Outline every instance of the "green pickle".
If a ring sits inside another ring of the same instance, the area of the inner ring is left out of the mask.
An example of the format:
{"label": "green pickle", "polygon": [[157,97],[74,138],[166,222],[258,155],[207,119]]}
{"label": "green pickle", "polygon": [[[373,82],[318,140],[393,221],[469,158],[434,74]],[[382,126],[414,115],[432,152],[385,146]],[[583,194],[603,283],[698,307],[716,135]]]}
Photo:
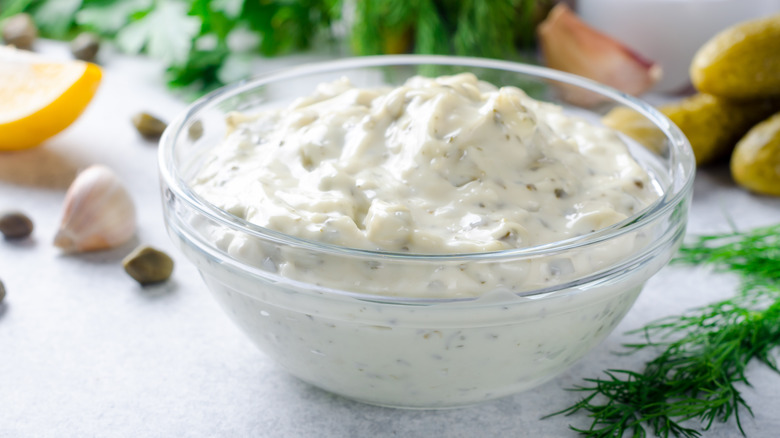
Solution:
{"label": "green pickle", "polygon": [[744,22],[731,27],[718,34],[701,47],[694,57],[690,70],[691,79],[695,87],[701,92],[734,99],[749,99],[775,95],[780,96],[780,14]]}
{"label": "green pickle", "polygon": [[647,148],[659,154],[663,154],[667,147],[665,134],[654,124],[644,116],[632,109],[627,107],[616,107],[602,117],[602,123],[607,126],[623,133],[630,137]]}
{"label": "green pickle", "polygon": [[[706,164],[728,155],[738,140],[754,125],[780,109],[780,99],[764,99],[749,101],[735,101],[699,93],[678,102],[660,107],[659,110],[673,121],[690,141],[698,165]],[[627,108],[621,107],[613,110],[603,117],[602,121],[605,125],[622,132],[654,151],[659,152],[665,147],[666,138],[651,122],[639,114]]]}
{"label": "green pickle", "polygon": [[731,170],[734,180],[742,186],[757,193],[780,196],[780,111],[771,117],[752,128],[737,144],[731,158]]}

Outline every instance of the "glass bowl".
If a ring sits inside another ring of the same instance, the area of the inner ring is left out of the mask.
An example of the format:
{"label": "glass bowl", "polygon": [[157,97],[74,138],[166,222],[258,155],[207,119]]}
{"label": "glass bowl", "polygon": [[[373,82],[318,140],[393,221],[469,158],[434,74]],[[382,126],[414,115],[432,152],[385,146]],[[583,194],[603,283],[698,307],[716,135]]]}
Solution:
{"label": "glass bowl", "polygon": [[[298,378],[336,394],[367,403],[403,408],[443,408],[461,406],[505,396],[542,384],[567,369],[605,338],[629,310],[647,280],[669,261],[684,235],[694,171],[693,157],[687,140],[670,121],[645,103],[588,80],[543,68],[496,60],[434,56],[383,56],[356,58],[299,67],[222,88],[195,102],[168,127],[160,142],[160,166],[165,220],[170,237],[198,269],[218,304],[264,353]],[[652,150],[622,135],[637,161],[647,170],[661,195],[655,203],[626,220],[583,236],[534,247],[483,253],[438,255],[403,254],[351,249],[297,238],[251,224],[216,207],[195,194],[190,184],[209,150],[225,138],[227,113],[280,106],[311,93],[317,83],[349,77],[356,86],[399,85],[414,74],[439,75],[466,71],[498,86],[516,85],[532,96],[563,105],[566,111],[598,126],[606,110],[628,107],[656,130]],[[601,103],[595,108],[582,108],[561,101],[558,96],[574,93]],[[486,288],[473,278],[482,271],[505,281]],[[478,297],[458,297],[456,292],[483,287]],[[424,293],[432,288],[443,292],[433,299]]]}

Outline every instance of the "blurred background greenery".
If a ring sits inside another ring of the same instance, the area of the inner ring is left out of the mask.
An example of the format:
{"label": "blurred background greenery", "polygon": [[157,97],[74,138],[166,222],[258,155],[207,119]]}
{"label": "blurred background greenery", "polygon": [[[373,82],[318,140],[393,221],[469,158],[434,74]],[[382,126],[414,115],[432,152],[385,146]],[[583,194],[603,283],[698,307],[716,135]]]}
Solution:
{"label": "blurred background greenery", "polygon": [[509,59],[520,59],[533,47],[535,26],[551,7],[552,0],[163,0],[0,0],[0,20],[22,12],[30,14],[43,37],[70,41],[80,33],[88,32],[130,54],[142,53],[162,61],[167,69],[167,81],[172,88],[184,87],[202,92],[251,75],[252,60],[261,57],[278,56],[330,45],[349,48],[344,53],[359,55],[400,53],[451,54]]}

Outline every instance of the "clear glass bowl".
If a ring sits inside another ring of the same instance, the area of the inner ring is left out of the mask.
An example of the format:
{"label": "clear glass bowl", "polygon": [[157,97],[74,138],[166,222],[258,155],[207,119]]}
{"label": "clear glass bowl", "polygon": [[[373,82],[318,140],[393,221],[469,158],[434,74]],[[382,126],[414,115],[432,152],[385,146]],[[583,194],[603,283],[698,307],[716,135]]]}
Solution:
{"label": "clear glass bowl", "polygon": [[[668,119],[643,102],[588,80],[543,68],[495,60],[431,56],[381,56],[350,59],[300,67],[225,87],[195,102],[169,126],[161,141],[160,164],[165,217],[170,236],[198,269],[217,302],[260,349],[295,376],[314,385],[349,398],[373,404],[409,408],[441,408],[467,405],[513,394],[546,382],[572,365],[608,335],[628,311],[644,285],[672,256],[684,235],[695,165],[688,141]],[[394,254],[344,248],[297,238],[248,223],[210,204],[195,194],[189,185],[208,151],[224,138],[226,113],[282,105],[312,92],[315,84],[348,76],[356,86],[398,85],[414,74],[435,75],[469,71],[496,85],[516,85],[532,96],[564,105],[565,109],[598,125],[605,110],[626,106],[658,129],[651,150],[624,136],[633,155],[650,174],[662,195],[654,204],[629,219],[585,236],[534,247],[478,254],[430,255]],[[404,298],[436,285],[455,289],[479,286],[461,272],[496,272],[518,282],[473,298]],[[598,108],[581,108],[559,101],[560,91],[600,98]]]}

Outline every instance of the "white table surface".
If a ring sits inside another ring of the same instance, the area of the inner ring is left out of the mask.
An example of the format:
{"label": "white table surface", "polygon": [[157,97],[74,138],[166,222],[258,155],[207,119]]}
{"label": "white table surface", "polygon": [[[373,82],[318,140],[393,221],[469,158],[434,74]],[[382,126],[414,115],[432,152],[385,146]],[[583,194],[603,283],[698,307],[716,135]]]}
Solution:
{"label": "white table surface", "polygon": [[[252,345],[217,307],[193,266],[172,245],[164,228],[158,191],[156,145],[140,138],[128,120],[134,112],[149,111],[169,120],[186,106],[165,90],[157,64],[135,58],[106,54],[103,59],[104,78],[96,98],[75,124],[40,147],[27,151],[0,154],[0,210],[15,209],[27,212],[36,224],[32,238],[18,242],[0,241],[0,278],[6,284],[7,296],[0,308],[0,437],[418,437],[575,437],[568,424],[588,425],[586,416],[539,418],[569,405],[580,396],[564,390],[609,367],[640,369],[642,356],[617,357],[609,353],[629,339],[621,333],[658,317],[679,312],[730,295],[736,279],[698,269],[667,267],[651,280],[626,318],[606,341],[567,372],[543,386],[522,394],[473,407],[440,411],[397,410],[364,405],[337,397],[301,382],[285,373]],[[63,255],[51,243],[59,223],[64,193],[78,171],[96,162],[110,166],[126,182],[139,210],[137,238],[115,250],[78,255]],[[734,186],[725,167],[701,170],[697,177],[688,231],[695,233],[729,231],[728,215],[740,229],[780,222],[780,199],[752,195]],[[743,393],[756,417],[743,416],[743,426],[750,437],[776,437],[780,428],[780,377],[755,362],[747,374],[754,387],[745,387]],[[172,279],[163,285],[141,288],[123,270],[119,261],[139,243],[150,244],[171,253],[177,263]],[[705,437],[738,437],[735,423],[716,424]],[[64,45],[43,41],[38,49],[63,57],[68,56]],[[301,61],[295,58],[266,63],[266,69]]]}

